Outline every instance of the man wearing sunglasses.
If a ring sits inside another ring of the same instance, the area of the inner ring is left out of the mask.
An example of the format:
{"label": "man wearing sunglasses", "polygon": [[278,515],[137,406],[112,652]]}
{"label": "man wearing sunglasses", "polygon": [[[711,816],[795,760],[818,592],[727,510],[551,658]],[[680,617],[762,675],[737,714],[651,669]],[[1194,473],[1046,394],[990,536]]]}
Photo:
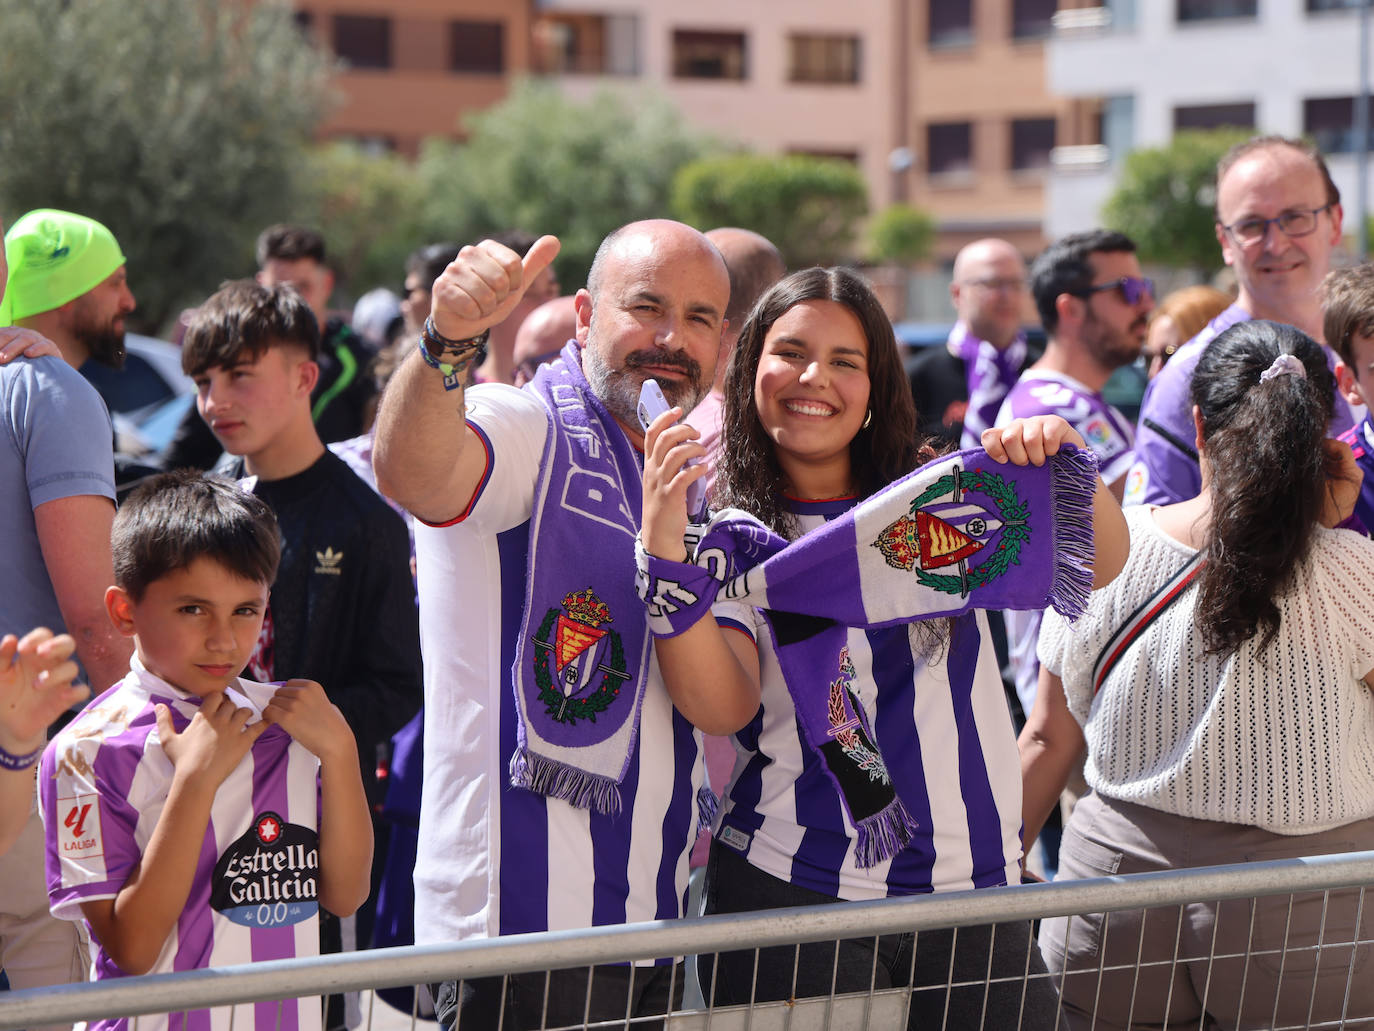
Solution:
{"label": "man wearing sunglasses", "polygon": [[[1292,324],[1321,342],[1323,317],[1320,285],[1330,267],[1332,253],[1341,241],[1342,213],[1340,195],[1319,152],[1302,141],[1276,136],[1259,136],[1238,144],[1224,155],[1217,167],[1216,235],[1224,262],[1233,268],[1239,288],[1237,300],[1180,349],[1147,388],[1142,404],[1133,466],[1128,475],[1124,503],[1168,504],[1195,497],[1201,486],[1189,389],[1193,371],[1204,349],[1216,335],[1240,321],[1257,318]],[[1331,427],[1333,437],[1358,422],[1345,400],[1337,396]]]}
{"label": "man wearing sunglasses", "polygon": [[[1133,241],[1119,232],[1094,230],[1063,237],[1035,259],[1030,271],[1031,291],[1048,338],[1045,354],[1030,367],[1011,390],[998,415],[996,425],[1040,415],[1059,415],[1072,425],[1098,457],[1102,478],[1119,500],[1132,459],[1133,428],[1128,420],[1102,398],[1101,390],[1114,370],[1137,359],[1145,340],[1148,314],[1154,306],[1153,284],[1142,276]],[[1009,646],[1018,694],[1025,712],[1030,713],[1038,677],[1036,650],[1041,616],[1040,612],[1005,612]]]}

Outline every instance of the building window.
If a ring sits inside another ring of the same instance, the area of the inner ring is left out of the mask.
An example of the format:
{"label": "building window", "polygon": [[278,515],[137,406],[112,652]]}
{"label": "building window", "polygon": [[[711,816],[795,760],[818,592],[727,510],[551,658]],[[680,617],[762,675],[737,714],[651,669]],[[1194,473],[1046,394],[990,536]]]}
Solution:
{"label": "building window", "polygon": [[1356,9],[1363,6],[1363,0],[1306,0],[1306,10],[1310,13],[1337,10]]}
{"label": "building window", "polygon": [[1174,107],[1174,130],[1206,130],[1228,127],[1251,129],[1255,128],[1255,104],[1251,102],[1187,106]]}
{"label": "building window", "polygon": [[504,44],[504,24],[496,22],[452,21],[450,25],[450,70],[457,72],[479,74],[501,74],[505,69]]}
{"label": "building window", "polygon": [[928,41],[931,48],[953,48],[970,46],[973,40],[971,3],[967,0],[930,0],[928,11]]}
{"label": "building window", "polygon": [[1012,36],[1016,39],[1041,39],[1049,36],[1052,31],[1052,20],[1058,5],[1057,0],[1014,0],[1012,16]]}
{"label": "building window", "polygon": [[685,78],[743,80],[747,78],[747,41],[744,33],[675,30],[673,34],[673,67],[675,78]]}
{"label": "building window", "polygon": [[[1354,153],[1358,148],[1359,135],[1354,124],[1354,97],[1341,97],[1309,99],[1304,101],[1304,134],[1311,138],[1318,150],[1325,154]],[[1374,131],[1366,138],[1374,141]]]}
{"label": "building window", "polygon": [[639,75],[639,22],[635,15],[592,15],[551,12],[536,20],[533,29],[535,70],[544,74]]}
{"label": "building window", "polygon": [[335,54],[354,68],[388,68],[392,66],[391,49],[391,18],[350,15],[335,15],[333,21]]}
{"label": "building window", "polygon": [[1255,18],[1257,14],[1257,0],[1177,0],[1177,18],[1178,22],[1242,18]]}
{"label": "building window", "polygon": [[789,37],[789,81],[800,83],[831,83],[852,84],[860,81],[860,39],[855,36],[794,34]]}
{"label": "building window", "polygon": [[972,172],[971,148],[972,126],[969,122],[952,123],[930,123],[927,129],[927,171],[930,176],[951,176],[966,175]]}
{"label": "building window", "polygon": [[1030,171],[1047,169],[1050,164],[1050,153],[1055,148],[1056,130],[1056,120],[1051,118],[1016,119],[1011,122],[1011,169],[1015,171]]}

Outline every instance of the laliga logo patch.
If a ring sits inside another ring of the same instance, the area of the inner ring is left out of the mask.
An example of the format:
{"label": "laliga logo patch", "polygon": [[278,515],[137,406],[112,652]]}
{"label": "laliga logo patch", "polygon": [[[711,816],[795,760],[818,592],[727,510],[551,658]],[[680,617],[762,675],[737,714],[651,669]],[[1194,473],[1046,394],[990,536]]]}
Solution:
{"label": "laliga logo patch", "polygon": [[317,911],[319,865],[318,836],[314,830],[284,821],[276,812],[267,811],[258,815],[249,828],[227,848],[216,864],[212,880],[211,905],[235,924],[252,927],[277,927],[295,924],[311,918]]}

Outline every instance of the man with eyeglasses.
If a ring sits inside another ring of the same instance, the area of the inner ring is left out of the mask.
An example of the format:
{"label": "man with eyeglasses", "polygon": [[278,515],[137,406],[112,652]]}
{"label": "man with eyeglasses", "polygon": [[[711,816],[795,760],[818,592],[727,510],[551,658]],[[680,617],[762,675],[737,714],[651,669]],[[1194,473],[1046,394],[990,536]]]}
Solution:
{"label": "man with eyeglasses", "polygon": [[[1218,333],[1241,321],[1254,318],[1290,323],[1320,341],[1324,338],[1321,284],[1330,267],[1332,253],[1341,241],[1342,213],[1339,193],[1319,152],[1302,141],[1273,135],[1256,137],[1236,145],[1222,157],[1217,169],[1216,234],[1224,262],[1234,269],[1239,289],[1237,300],[1180,349],[1147,388],[1142,404],[1133,465],[1128,473],[1124,504],[1168,504],[1195,497],[1201,486],[1189,389],[1193,371],[1203,350]],[[1337,396],[1331,426],[1333,437],[1360,421],[1344,399]]]}
{"label": "man with eyeglasses", "polygon": [[[1133,361],[1141,353],[1154,300],[1153,283],[1142,276],[1133,241],[1121,233],[1106,230],[1094,230],[1063,237],[1034,260],[1030,272],[1031,292],[1049,340],[1044,355],[1032,365],[1010,391],[997,417],[996,424],[1042,415],[1059,415],[1071,424],[1097,456],[1102,479],[1119,500],[1132,459],[1133,428],[1128,420],[1102,397],[1101,390],[1114,370]],[[1010,654],[1015,674],[1017,694],[1026,713],[1031,712],[1039,670],[1036,652],[1041,612],[1005,612]]]}
{"label": "man with eyeglasses", "polygon": [[1025,367],[1027,350],[1022,325],[1027,294],[1025,265],[1019,251],[1005,239],[985,238],[965,246],[955,257],[950,296],[959,317],[944,348],[927,348],[911,364],[909,376],[922,434],[934,436],[956,446],[977,447],[983,430],[991,426],[1005,397]]}

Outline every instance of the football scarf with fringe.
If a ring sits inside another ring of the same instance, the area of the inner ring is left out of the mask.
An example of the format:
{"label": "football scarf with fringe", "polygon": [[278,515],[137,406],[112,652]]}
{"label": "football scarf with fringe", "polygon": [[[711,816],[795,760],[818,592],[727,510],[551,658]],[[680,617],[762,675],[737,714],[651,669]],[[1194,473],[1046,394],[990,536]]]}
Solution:
{"label": "football scarf with fringe", "polygon": [[696,624],[719,596],[762,609],[806,740],[819,757],[857,833],[856,864],[869,868],[905,847],[915,825],[881,756],[881,727],[871,729],[851,683],[855,672],[846,649],[847,627],[876,629],[962,613],[970,609],[1039,609],[1050,605],[1070,619],[1082,613],[1092,586],[1093,535],[1092,508],[1098,468],[1091,452],[1066,445],[1042,467],[997,464],[980,449],[958,452],[924,466],[855,506],[850,512],[789,543],[740,510],[718,511],[689,546],[692,563],[674,563],[651,556],[636,544],[637,584],[654,636],[675,636]]}
{"label": "football scarf with fringe", "polygon": [[550,422],[531,514],[524,614],[512,678],[516,698],[517,742],[510,766],[511,784],[609,815],[621,811],[620,789],[635,747],[648,670],[649,642],[643,607],[635,591],[633,556],[642,503],[642,466],[636,450],[585,380],[576,343],[569,343],[555,362],[540,369],[528,388],[546,404]]}

